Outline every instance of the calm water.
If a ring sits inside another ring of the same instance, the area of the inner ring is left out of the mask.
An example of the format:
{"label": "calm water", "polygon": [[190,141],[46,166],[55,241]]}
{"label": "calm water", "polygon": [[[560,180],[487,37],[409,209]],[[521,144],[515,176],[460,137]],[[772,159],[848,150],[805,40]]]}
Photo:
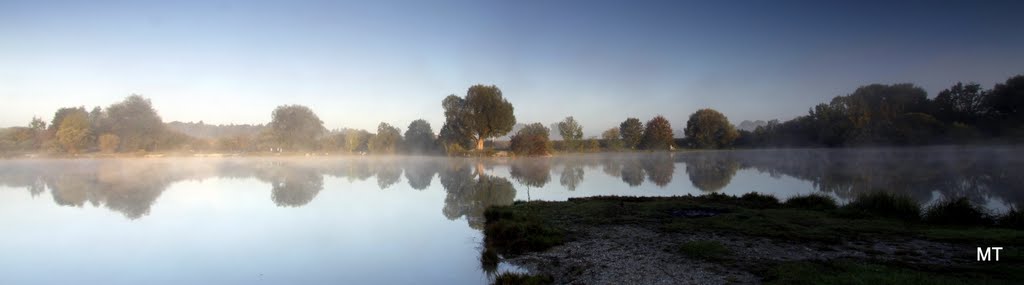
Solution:
{"label": "calm water", "polygon": [[[501,160],[481,160],[437,158],[193,158],[85,160],[0,160],[0,284],[46,283],[129,284],[192,284],[196,283],[275,284],[303,283],[360,284],[485,284],[491,274],[480,268],[482,213],[487,206],[509,204],[516,200],[554,200],[597,195],[663,196],[710,193],[742,194],[753,191],[773,194],[780,198],[820,191],[845,201],[865,191],[882,190],[904,193],[925,204],[947,196],[965,196],[995,212],[1024,205],[1024,148],[955,149],[930,148],[926,149],[717,151],[674,154],[642,154]],[[503,265],[498,271],[517,269]]]}

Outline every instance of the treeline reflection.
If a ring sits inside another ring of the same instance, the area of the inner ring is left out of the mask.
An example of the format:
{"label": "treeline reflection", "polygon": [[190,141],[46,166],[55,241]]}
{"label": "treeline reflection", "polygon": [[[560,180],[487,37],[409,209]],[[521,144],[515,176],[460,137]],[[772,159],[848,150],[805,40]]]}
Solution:
{"label": "treeline reflection", "polygon": [[933,149],[816,150],[812,149],[689,152],[672,154],[630,154],[518,159],[503,161],[417,157],[320,159],[272,159],[250,158],[208,160],[185,159],[37,160],[13,160],[0,163],[0,185],[28,190],[34,197],[50,192],[55,203],[62,206],[102,206],[134,219],[146,216],[163,191],[175,182],[213,178],[253,178],[271,185],[270,198],[276,206],[299,207],[310,203],[324,188],[325,176],[343,178],[351,182],[374,179],[380,189],[399,189],[403,177],[409,188],[421,191],[431,186],[435,175],[446,192],[442,214],[449,219],[465,218],[473,228],[483,227],[482,213],[488,206],[512,204],[516,196],[516,187],[544,188],[557,178],[560,187],[569,191],[586,191],[579,186],[590,174],[618,178],[627,189],[649,183],[659,188],[670,189],[689,188],[680,182],[672,185],[674,174],[684,172],[692,187],[702,192],[715,192],[726,188],[740,170],[750,170],[777,178],[786,176],[809,182],[819,191],[850,199],[861,193],[880,190],[905,194],[923,203],[932,200],[936,194],[949,197],[964,196],[981,205],[996,198],[1013,207],[1024,205],[1024,177],[1020,171],[1024,164],[1019,151],[1011,148],[993,148],[977,150]]}

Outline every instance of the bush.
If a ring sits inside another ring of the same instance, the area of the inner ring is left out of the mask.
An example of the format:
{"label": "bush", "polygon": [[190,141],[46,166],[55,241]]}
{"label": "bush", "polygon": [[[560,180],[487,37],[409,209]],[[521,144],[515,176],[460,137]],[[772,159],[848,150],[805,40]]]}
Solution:
{"label": "bush", "polygon": [[854,200],[842,208],[845,210],[859,212],[882,217],[896,218],[909,221],[916,221],[920,219],[921,213],[921,209],[919,205],[906,195],[883,192],[871,192],[873,193],[861,194]]}
{"label": "bush", "polygon": [[818,210],[830,210],[838,208],[838,204],[832,197],[817,193],[795,196],[788,199],[784,204],[785,207],[790,208]]}
{"label": "bush", "polygon": [[511,139],[511,143],[510,147],[513,152],[518,155],[548,155],[551,151],[551,144],[549,140],[549,130],[539,123],[534,123],[526,126],[518,131]]}
{"label": "bush", "polygon": [[753,208],[773,208],[779,206],[779,200],[775,197],[771,195],[767,194],[763,194],[756,192],[751,192],[743,195],[738,199],[747,206]]}
{"label": "bush", "polygon": [[925,222],[933,224],[952,225],[989,225],[993,223],[992,217],[981,208],[971,204],[967,198],[963,197],[958,198],[944,199],[940,201],[928,208],[923,218]]}

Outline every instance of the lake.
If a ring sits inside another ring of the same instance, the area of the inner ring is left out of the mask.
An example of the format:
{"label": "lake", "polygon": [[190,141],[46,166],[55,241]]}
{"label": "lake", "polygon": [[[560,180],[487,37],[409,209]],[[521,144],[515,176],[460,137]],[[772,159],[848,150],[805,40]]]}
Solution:
{"label": "lake", "polygon": [[[995,213],[1024,205],[1024,149],[1013,147],[967,148],[940,147],[907,149],[789,149],[560,156],[555,158],[483,159],[428,157],[300,157],[0,160],[0,284],[196,284],[484,284],[495,270],[481,268],[483,210],[490,205],[506,205],[518,200],[556,200],[599,195],[664,196],[712,193],[739,195],[753,191],[772,194],[783,200],[794,195],[822,192],[844,202],[869,191],[890,191],[905,194],[926,205],[946,197],[963,196]],[[496,271],[519,269],[502,264]]]}

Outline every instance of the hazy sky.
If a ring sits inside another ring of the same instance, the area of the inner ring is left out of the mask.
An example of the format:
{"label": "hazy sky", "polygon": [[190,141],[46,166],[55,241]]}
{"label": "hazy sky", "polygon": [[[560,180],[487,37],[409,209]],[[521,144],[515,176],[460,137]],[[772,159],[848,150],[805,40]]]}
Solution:
{"label": "hazy sky", "polygon": [[586,135],[595,135],[632,115],[646,121],[656,114],[666,115],[676,129],[682,129],[689,114],[704,106],[720,110],[735,123],[744,120],[790,118],[807,113],[807,108],[865,84],[911,82],[925,88],[930,96],[958,81],[976,81],[987,87],[1024,71],[1024,1],[916,1],[893,4],[888,1],[655,1],[429,1],[346,3],[339,1],[0,1],[0,126],[26,125],[34,115],[49,121],[56,109],[63,106],[107,106],[135,92],[149,98],[165,121],[204,121],[208,123],[266,123],[275,105],[304,104],[316,111],[328,128],[352,127],[373,130],[383,120],[404,129],[413,119],[426,118],[437,132],[443,120],[440,102],[446,94],[463,94],[472,83],[496,84],[514,105],[517,121],[550,123],[572,114],[583,124]]}

